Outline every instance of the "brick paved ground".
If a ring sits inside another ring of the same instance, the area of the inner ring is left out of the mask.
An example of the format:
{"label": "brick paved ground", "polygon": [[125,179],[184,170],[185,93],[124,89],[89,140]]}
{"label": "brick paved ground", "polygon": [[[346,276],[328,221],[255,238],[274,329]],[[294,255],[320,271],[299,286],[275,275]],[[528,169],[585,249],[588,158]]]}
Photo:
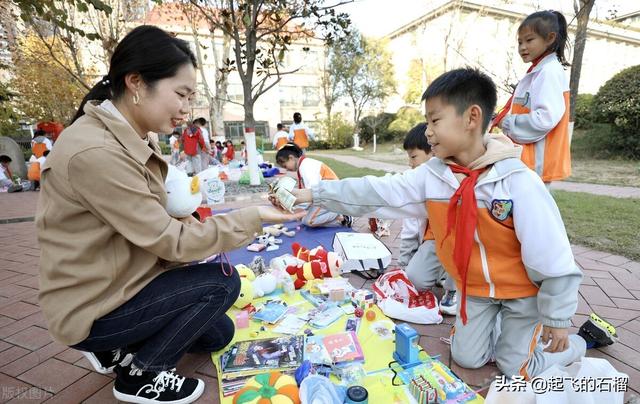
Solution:
{"label": "brick paved ground", "polygon": [[[37,193],[13,194],[0,194],[0,402],[20,403],[54,402],[61,403],[113,403],[112,378],[91,371],[89,363],[79,353],[51,340],[37,302],[39,252],[34,225],[29,219],[34,216]],[[635,401],[640,389],[640,262],[574,245],[574,253],[585,274],[581,289],[578,310],[573,322],[577,328],[592,310],[611,320],[617,327],[621,342],[607,348],[589,351],[589,355],[607,359],[619,370],[630,375],[630,390],[624,397],[630,402]],[[445,317],[445,324],[415,327],[421,335],[420,343],[430,354],[440,354],[442,360],[471,385],[480,386],[486,383],[497,371],[494,365],[471,371],[462,369],[451,362],[447,346],[439,338],[448,336],[453,317]],[[178,367],[181,372],[204,379],[207,387],[200,403],[217,403],[217,385],[214,368],[208,356],[189,354],[182,359]],[[382,240],[396,253],[399,246],[398,236],[401,224],[399,220],[391,225],[391,236]],[[236,208],[260,202],[245,200],[222,206]],[[353,276],[352,281],[356,287],[369,286],[369,282]],[[366,220],[356,220],[356,229],[364,231]],[[22,218],[23,222],[7,223],[12,218]]]}

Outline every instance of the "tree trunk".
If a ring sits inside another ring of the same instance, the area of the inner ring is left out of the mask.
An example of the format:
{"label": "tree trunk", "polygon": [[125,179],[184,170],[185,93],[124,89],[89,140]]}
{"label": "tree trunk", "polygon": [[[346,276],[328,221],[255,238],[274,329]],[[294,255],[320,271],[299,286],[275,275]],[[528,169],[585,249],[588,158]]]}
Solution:
{"label": "tree trunk", "polygon": [[245,118],[244,121],[244,135],[245,145],[247,152],[247,164],[249,169],[250,179],[250,185],[255,186],[260,185],[259,168],[258,169],[255,127],[255,121],[253,111],[254,104],[250,96],[245,98],[244,105]]}
{"label": "tree trunk", "polygon": [[575,122],[575,104],[578,93],[582,62],[587,36],[587,27],[589,20],[589,16],[594,4],[595,0],[580,0],[579,3],[580,7],[579,14],[577,18],[577,26],[573,48],[574,50],[570,78],[570,122]]}

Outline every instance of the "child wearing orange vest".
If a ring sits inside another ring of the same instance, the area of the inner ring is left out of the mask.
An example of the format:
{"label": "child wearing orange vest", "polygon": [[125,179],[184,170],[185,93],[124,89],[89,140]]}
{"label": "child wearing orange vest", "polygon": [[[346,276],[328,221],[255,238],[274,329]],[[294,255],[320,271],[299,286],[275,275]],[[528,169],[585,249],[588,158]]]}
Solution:
{"label": "child wearing orange vest", "polygon": [[302,122],[302,117],[299,112],[295,112],[293,116],[294,123],[289,127],[289,140],[297,145],[300,149],[305,150],[309,147],[309,140],[314,140],[315,136],[314,135],[307,125]]}
{"label": "child wearing orange vest", "polygon": [[272,142],[274,150],[278,150],[283,146],[289,142],[289,133],[284,130],[284,126],[282,123],[278,123],[277,126],[278,131],[275,134]]}
{"label": "child wearing orange vest", "polygon": [[[276,155],[276,162],[279,166],[297,174],[298,185],[299,189],[309,188],[316,185],[323,180],[339,180],[338,176],[334,173],[332,169],[320,161],[306,157],[298,146],[292,143],[288,143],[279,149]],[[331,227],[342,226],[351,227],[352,221],[351,217],[334,213],[318,207],[311,208],[306,216],[302,219],[302,223],[310,227]]]}
{"label": "child wearing orange vest", "polygon": [[[339,181],[323,181],[310,190],[294,190],[298,201],[349,215],[372,215],[388,218],[427,216],[435,238],[436,252],[446,271],[455,279],[459,295],[457,316],[451,342],[451,357],[462,367],[478,369],[494,357],[500,370],[508,377],[519,375],[527,379],[538,375],[555,364],[566,365],[583,357],[586,348],[611,344],[615,337],[615,329],[600,319],[589,319],[580,329],[577,335],[569,335],[570,321],[576,310],[582,273],[575,261],[558,208],[539,176],[525,166],[519,158],[521,147],[513,144],[504,134],[486,134],[496,102],[496,87],[487,75],[474,69],[466,68],[447,72],[433,81],[423,95],[428,125],[426,134],[435,157],[413,170],[392,176],[355,178]],[[501,314],[499,336],[495,325]]]}
{"label": "child wearing orange vest", "polygon": [[519,82],[514,93],[494,122],[493,126],[500,126],[503,132],[515,142],[523,146],[522,161],[539,175],[545,183],[564,179],[571,175],[569,115],[569,83],[564,68],[569,65],[564,56],[564,51],[567,44],[567,24],[563,15],[556,11],[539,11],[528,16],[521,24],[518,30],[518,47],[519,53],[525,63],[532,63],[526,74]]}

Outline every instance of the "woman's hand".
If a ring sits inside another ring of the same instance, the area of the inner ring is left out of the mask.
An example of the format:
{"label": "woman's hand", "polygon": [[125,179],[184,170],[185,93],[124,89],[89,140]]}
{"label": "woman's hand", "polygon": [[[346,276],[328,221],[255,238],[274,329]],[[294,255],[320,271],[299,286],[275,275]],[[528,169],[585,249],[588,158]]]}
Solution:
{"label": "woman's hand", "polygon": [[293,213],[286,212],[272,206],[259,206],[258,209],[260,218],[262,222],[276,223],[280,223],[297,220],[301,220],[306,214],[306,211],[302,209],[297,210]]}

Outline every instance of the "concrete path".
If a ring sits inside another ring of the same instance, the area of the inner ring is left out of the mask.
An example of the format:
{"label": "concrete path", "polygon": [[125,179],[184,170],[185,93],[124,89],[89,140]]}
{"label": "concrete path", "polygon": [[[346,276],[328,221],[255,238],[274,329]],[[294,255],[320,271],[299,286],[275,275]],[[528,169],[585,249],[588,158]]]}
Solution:
{"label": "concrete path", "polygon": [[[620,186],[614,186],[594,184],[563,181],[553,182],[551,186],[553,190],[561,190],[573,192],[580,192],[619,198],[640,198],[640,188]],[[327,153],[322,152],[317,155],[331,158],[357,167],[366,168],[373,168],[392,173],[402,172],[406,170],[408,166],[400,164],[391,163],[378,161],[356,156]],[[313,153],[308,154],[313,156]]]}

